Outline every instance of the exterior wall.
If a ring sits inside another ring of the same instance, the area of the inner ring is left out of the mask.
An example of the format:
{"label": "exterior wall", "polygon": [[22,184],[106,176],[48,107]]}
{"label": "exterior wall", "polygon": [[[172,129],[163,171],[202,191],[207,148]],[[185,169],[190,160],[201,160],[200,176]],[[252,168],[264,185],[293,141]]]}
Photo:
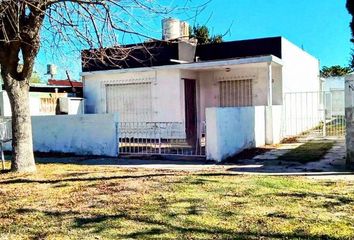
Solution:
{"label": "exterior wall", "polygon": [[345,108],[346,130],[346,148],[347,152],[346,157],[346,162],[349,167],[354,167],[354,75],[350,75],[346,77],[345,84]]}
{"label": "exterior wall", "polygon": [[214,79],[214,72],[212,71],[201,71],[203,72],[199,72],[199,82],[199,100],[198,107],[200,110],[199,117],[200,121],[205,121],[206,119],[205,114],[206,116],[206,110],[207,108],[218,107],[219,105],[219,89],[217,83]]}
{"label": "exterior wall", "polygon": [[112,74],[108,72],[97,72],[92,75],[88,75],[84,77],[84,97],[86,101],[85,109],[86,113],[92,114],[93,113],[106,113],[106,105],[105,84],[114,84],[123,81],[134,81],[145,80],[147,79],[152,81],[151,87],[153,115],[153,121],[160,122],[184,122],[184,108],[183,98],[181,94],[184,92],[183,83],[181,80],[181,74],[179,70],[159,70],[157,71],[135,72]]}
{"label": "exterior wall", "polygon": [[[36,116],[32,117],[33,146],[35,151],[40,152],[52,152],[71,153],[79,155],[92,155],[109,156],[114,157],[118,156],[118,140],[116,127],[118,120],[118,115],[108,114],[103,115],[67,115],[45,116]],[[7,150],[11,150],[11,144],[9,143],[5,146]]]}
{"label": "exterior wall", "polygon": [[93,114],[102,113],[106,113],[106,98],[105,94],[104,83],[112,83],[120,81],[124,81],[132,79],[155,79],[156,76],[154,71],[141,72],[129,73],[121,73],[117,74],[117,73],[114,74],[104,71],[98,72],[92,75],[88,75],[83,77],[84,92],[85,106],[85,113]]}
{"label": "exterior wall", "polygon": [[256,107],[226,108],[207,108],[206,112],[207,130],[207,159],[217,161],[221,161],[240,152],[245,149],[261,146],[265,144],[265,108],[261,106]]}
{"label": "exterior wall", "polygon": [[272,65],[273,86],[272,90],[273,94],[273,105],[279,105],[283,104],[283,66],[276,66]]}
{"label": "exterior wall", "polygon": [[[218,79],[252,79],[252,101],[254,106],[263,106],[267,105],[268,74],[268,63],[262,63],[253,65],[235,67],[229,71],[219,70],[199,71],[199,91],[200,101],[199,106],[200,112],[199,116],[201,121],[205,121],[205,109],[212,107],[219,107],[219,92]],[[273,104],[282,104],[282,71],[281,66],[272,66],[273,86]]]}
{"label": "exterior wall", "polygon": [[319,64],[318,58],[317,59],[298,47],[282,37],[282,43],[283,79],[283,92],[299,92],[320,91]]}
{"label": "exterior wall", "polygon": [[326,96],[325,101],[326,113],[326,117],[329,118],[334,115],[345,115],[345,110],[344,101],[345,95],[344,91],[345,85],[345,78],[344,76],[342,77],[336,77],[322,78],[323,84],[323,91],[325,91]]}
{"label": "exterior wall", "polygon": [[280,142],[282,139],[281,133],[282,121],[283,106],[281,105],[273,105],[272,108],[272,121],[273,119],[272,128],[273,126],[272,133],[273,140],[272,138],[272,144],[276,144]]}
{"label": "exterior wall", "polygon": [[318,125],[322,119],[324,109],[319,92],[321,88],[319,73],[319,61],[317,59],[282,37],[282,56],[283,66],[282,70],[283,74],[283,94],[284,92],[282,131],[281,137],[294,136]]}
{"label": "exterior wall", "polygon": [[180,70],[161,70],[156,72],[156,85],[154,86],[153,97],[154,100],[153,105],[154,112],[156,112],[156,116],[153,121],[164,122],[184,122],[184,108],[185,107],[181,108],[182,104],[181,93],[182,90]]}
{"label": "exterior wall", "polygon": [[71,97],[69,98],[62,98],[63,101],[64,99],[67,103],[67,114],[70,115],[84,114],[84,99],[80,98]]}
{"label": "exterior wall", "polygon": [[324,91],[339,90],[344,90],[345,86],[345,77],[328,77],[323,79],[324,83],[323,84],[323,89]]}

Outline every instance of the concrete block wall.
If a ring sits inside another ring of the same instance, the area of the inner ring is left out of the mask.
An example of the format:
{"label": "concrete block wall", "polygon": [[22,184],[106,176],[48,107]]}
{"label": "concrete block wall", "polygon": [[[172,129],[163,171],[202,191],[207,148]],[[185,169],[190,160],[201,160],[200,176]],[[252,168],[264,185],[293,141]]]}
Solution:
{"label": "concrete block wall", "polygon": [[353,167],[354,167],[354,75],[350,75],[346,77],[345,84],[345,107],[346,129],[346,148],[347,152],[346,157],[346,162],[348,166]]}
{"label": "concrete block wall", "polygon": [[[78,155],[91,155],[117,157],[118,155],[118,133],[117,131],[118,115],[114,114],[92,114],[88,115],[67,115],[45,116],[32,116],[32,125],[33,145],[34,151],[41,152],[49,152],[72,153]],[[7,150],[11,150],[11,143],[7,143],[4,148]]]}
{"label": "concrete block wall", "polygon": [[242,151],[242,150],[261,146],[265,144],[265,106],[258,106],[254,107],[226,108],[206,108],[207,144],[207,160],[222,161]]}

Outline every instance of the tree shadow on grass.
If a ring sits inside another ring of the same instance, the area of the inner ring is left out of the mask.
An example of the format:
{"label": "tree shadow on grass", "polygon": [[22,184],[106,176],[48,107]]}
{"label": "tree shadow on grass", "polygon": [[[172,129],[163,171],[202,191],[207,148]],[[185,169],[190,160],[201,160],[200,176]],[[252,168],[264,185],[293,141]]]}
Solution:
{"label": "tree shadow on grass", "polygon": [[133,179],[150,178],[168,176],[172,176],[175,174],[168,174],[159,173],[155,174],[134,175],[113,176],[105,177],[98,177],[78,178],[73,178],[53,179],[48,179],[42,180],[38,179],[20,178],[12,179],[8,180],[0,181],[0,184],[16,184],[29,183],[50,184],[60,183],[67,182],[75,182],[96,181],[100,181],[104,180],[105,181],[109,180],[122,179]]}
{"label": "tree shadow on grass", "polygon": [[322,194],[310,192],[283,192],[275,194],[275,196],[284,197],[296,198],[301,199],[309,197],[310,198],[315,198],[315,199],[319,198],[323,198],[327,199],[332,200],[331,202],[327,202],[322,206],[330,208],[334,206],[339,206],[343,205],[354,204],[354,199],[349,197],[339,195],[335,194]]}
{"label": "tree shadow on grass", "polygon": [[47,216],[54,217],[61,217],[69,215],[77,215],[81,213],[77,211],[70,211],[72,210],[67,211],[47,210],[42,210],[31,208],[20,208],[16,210],[17,215],[18,214],[27,214],[38,213],[42,213]]}
{"label": "tree shadow on grass", "polygon": [[[73,225],[67,227],[72,228],[77,228],[84,231],[87,230],[99,234],[105,234],[102,232],[109,230],[116,230],[113,234],[112,238],[132,238],[136,239],[153,238],[158,238],[167,233],[181,237],[186,236],[190,238],[197,237],[201,237],[211,239],[297,239],[342,239],[324,234],[312,234],[300,229],[290,233],[281,233],[273,232],[269,230],[260,231],[244,229],[239,230],[228,229],[218,226],[204,226],[198,223],[193,224],[173,223],[169,220],[159,220],[149,216],[150,215],[132,215],[125,212],[121,212],[116,214],[98,214],[87,217],[82,217],[79,215],[86,214],[74,211],[45,211],[36,209],[24,208],[19,208],[15,213],[20,214],[41,213],[47,216],[57,218],[71,216],[73,219]],[[126,233],[120,232],[119,222],[123,221],[130,221],[134,222],[138,225],[140,224],[143,228],[132,232]],[[277,213],[267,217],[278,217],[286,219],[288,217]],[[114,221],[118,221],[117,225]]]}
{"label": "tree shadow on grass", "polygon": [[[158,239],[161,234],[170,233],[182,236],[187,235],[191,238],[196,237],[201,235],[211,239],[215,238],[238,239],[261,239],[265,238],[274,239],[341,239],[323,234],[311,234],[304,231],[300,231],[289,233],[264,232],[250,231],[240,231],[213,226],[194,226],[190,225],[186,226],[174,224],[167,221],[157,220],[145,215],[133,216],[126,213],[114,215],[100,215],[84,218],[76,218],[74,222],[74,227],[79,228],[96,228],[96,233],[106,230],[111,227],[105,223],[106,221],[123,220],[133,221],[137,224],[145,225],[143,230],[138,230],[131,233],[123,234],[117,232],[117,237],[142,239],[154,237]],[[98,223],[98,227],[94,225]],[[113,225],[111,228],[115,228]]]}

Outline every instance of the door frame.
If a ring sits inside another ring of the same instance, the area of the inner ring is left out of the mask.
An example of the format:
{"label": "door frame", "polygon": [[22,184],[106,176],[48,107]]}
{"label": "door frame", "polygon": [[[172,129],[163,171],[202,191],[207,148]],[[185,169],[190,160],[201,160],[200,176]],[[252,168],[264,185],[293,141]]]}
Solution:
{"label": "door frame", "polygon": [[[184,107],[183,109],[184,113],[184,117],[186,133],[186,138],[188,143],[194,146],[196,143],[199,137],[198,136],[199,131],[198,122],[199,117],[198,116],[199,111],[198,110],[198,88],[197,79],[189,78],[182,78],[184,85],[183,83]],[[186,83],[187,81],[194,82],[194,107],[193,105],[194,111],[194,124],[193,133],[191,134],[188,129],[188,125],[189,123],[187,117],[188,117],[187,112],[187,94]]]}

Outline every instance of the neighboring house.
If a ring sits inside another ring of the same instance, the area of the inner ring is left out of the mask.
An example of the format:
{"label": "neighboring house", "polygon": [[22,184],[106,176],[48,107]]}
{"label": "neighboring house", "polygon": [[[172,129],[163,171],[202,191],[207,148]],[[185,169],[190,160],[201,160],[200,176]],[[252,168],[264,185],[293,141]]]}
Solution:
{"label": "neighboring house", "polygon": [[333,90],[344,90],[345,86],[345,76],[340,76],[336,77],[333,77],[321,78],[322,86],[322,90],[327,92]]}
{"label": "neighboring house", "polygon": [[[98,61],[91,57],[96,50],[88,50],[82,52],[85,107],[86,113],[108,113],[119,112],[121,122],[181,123],[185,138],[193,142],[200,140],[204,134],[202,124],[208,124],[206,117],[206,108],[249,107],[266,106],[267,110],[263,114],[266,122],[260,130],[256,132],[254,138],[264,139],[252,144],[259,146],[265,143],[271,144],[279,142],[281,138],[282,105],[284,93],[319,91],[320,87],[319,74],[319,61],[314,57],[282,37],[266,38],[227,42],[215,44],[196,45],[193,41],[148,42],[134,47],[126,58],[122,60]],[[108,49],[106,53],[116,52],[120,49]],[[245,119],[243,124],[247,125],[251,120]]]}
{"label": "neighboring house", "polygon": [[53,86],[61,86],[78,88],[79,90],[83,88],[83,83],[78,81],[61,80],[49,79],[48,81],[48,85]]}
{"label": "neighboring house", "polygon": [[[30,87],[29,97],[30,105],[30,112],[32,116],[48,115],[65,114],[84,114],[84,105],[82,97],[82,87],[77,89],[79,90],[77,92],[73,92],[73,88],[65,86],[52,86],[41,84],[32,84]],[[3,90],[0,93],[0,112],[1,116],[11,116],[11,108],[7,92]]]}

